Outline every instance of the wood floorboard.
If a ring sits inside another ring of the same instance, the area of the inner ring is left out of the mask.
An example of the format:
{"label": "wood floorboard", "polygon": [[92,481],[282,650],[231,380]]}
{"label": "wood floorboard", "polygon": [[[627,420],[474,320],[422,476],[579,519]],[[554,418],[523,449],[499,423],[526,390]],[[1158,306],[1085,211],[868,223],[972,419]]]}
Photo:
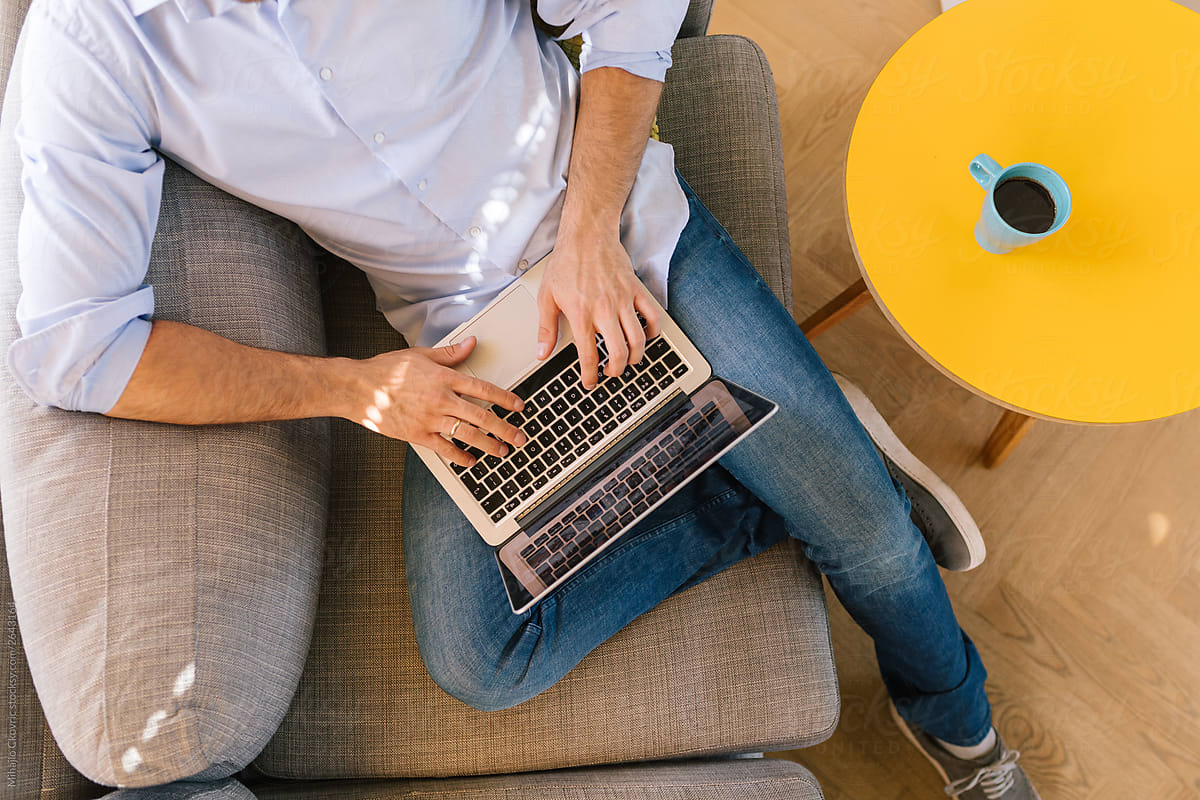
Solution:
{"label": "wood floorboard", "polygon": [[[984,565],[969,574],[945,574],[961,622],[984,655],[997,725],[1047,800],[1181,800],[1200,797],[1200,446],[1200,412],[1146,424],[1109,428],[1038,423],[1005,464],[993,471],[979,464],[979,451],[1001,410],[943,377],[897,335],[879,311],[870,305],[813,342],[828,366],[858,381],[909,447],[958,491],[983,529],[990,553]],[[934,0],[717,0],[710,32],[743,34],[759,43],[771,63],[779,94],[797,319],[815,311],[859,276],[844,225],[843,161],[854,117],[876,73],[900,44],[940,11]],[[940,780],[892,725],[870,642],[829,594],[831,621],[843,700],[842,723],[827,743],[782,755],[802,762],[817,775],[829,800],[901,800],[944,797]],[[1200,0],[1184,3],[1200,11]]]}

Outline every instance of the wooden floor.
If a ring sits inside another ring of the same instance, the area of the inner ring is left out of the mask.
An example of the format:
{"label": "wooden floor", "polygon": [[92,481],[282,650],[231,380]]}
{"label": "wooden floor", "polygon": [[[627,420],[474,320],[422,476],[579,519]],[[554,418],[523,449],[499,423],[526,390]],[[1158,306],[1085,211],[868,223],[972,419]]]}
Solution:
{"label": "wooden floor", "polygon": [[[954,486],[980,522],[989,546],[987,563],[971,573],[946,575],[962,624],[977,643],[990,673],[989,689],[1002,735],[1014,747],[1045,800],[1180,800],[1200,794],[1200,412],[1149,424],[1104,428],[1038,423],[1004,466],[988,472],[976,456],[1000,410],[952,383],[911,350],[872,305],[815,341],[825,363],[861,384],[909,447]],[[899,44],[938,13],[937,0],[717,0],[710,33],[742,33],[761,44],[773,67],[780,99],[798,318],[818,308],[858,276],[843,224],[843,158],[854,115],[873,77]],[[843,703],[841,725],[825,745],[789,754],[817,774],[829,799],[943,798],[941,781],[892,727],[869,641],[829,596]]]}

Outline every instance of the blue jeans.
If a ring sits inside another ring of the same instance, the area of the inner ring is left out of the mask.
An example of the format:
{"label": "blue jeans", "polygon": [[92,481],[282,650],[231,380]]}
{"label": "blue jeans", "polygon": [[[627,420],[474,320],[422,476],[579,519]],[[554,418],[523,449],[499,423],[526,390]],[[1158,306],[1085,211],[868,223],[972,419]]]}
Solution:
{"label": "blue jeans", "polygon": [[922,535],[909,520],[909,499],[891,478],[836,383],[788,313],[716,221],[684,183],[692,213],[671,260],[668,312],[712,364],[714,372],[778,402],[780,410],[758,430],[638,525],[588,567],[523,615],[512,615],[492,552],[417,458],[407,458],[403,502],[405,560],[418,647],[430,675],[446,692],[481,710],[507,708],[546,690],[599,644],[667,598],[791,536],[828,579],[838,598],[873,640],[885,685],[903,717],[943,740],[967,746],[981,741],[992,726],[984,688],[986,674],[975,648],[957,624],[938,569]]}

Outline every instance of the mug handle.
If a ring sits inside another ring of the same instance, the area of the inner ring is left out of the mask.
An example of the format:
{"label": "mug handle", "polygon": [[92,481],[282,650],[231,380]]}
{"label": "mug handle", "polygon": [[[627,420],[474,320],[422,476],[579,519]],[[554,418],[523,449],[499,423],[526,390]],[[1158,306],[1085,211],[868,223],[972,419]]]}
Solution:
{"label": "mug handle", "polygon": [[986,189],[990,184],[1003,170],[1003,169],[996,161],[986,154],[980,154],[971,161],[969,167],[969,172],[981,186]]}

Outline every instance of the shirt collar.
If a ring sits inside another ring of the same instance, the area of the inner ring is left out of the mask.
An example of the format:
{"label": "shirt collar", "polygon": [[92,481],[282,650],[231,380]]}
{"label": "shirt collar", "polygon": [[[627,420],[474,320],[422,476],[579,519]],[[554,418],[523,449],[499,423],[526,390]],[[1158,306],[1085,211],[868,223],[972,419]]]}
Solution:
{"label": "shirt collar", "polygon": [[[222,14],[238,5],[238,0],[172,0],[188,22]],[[136,17],[160,5],[168,0],[126,0],[131,11]]]}

